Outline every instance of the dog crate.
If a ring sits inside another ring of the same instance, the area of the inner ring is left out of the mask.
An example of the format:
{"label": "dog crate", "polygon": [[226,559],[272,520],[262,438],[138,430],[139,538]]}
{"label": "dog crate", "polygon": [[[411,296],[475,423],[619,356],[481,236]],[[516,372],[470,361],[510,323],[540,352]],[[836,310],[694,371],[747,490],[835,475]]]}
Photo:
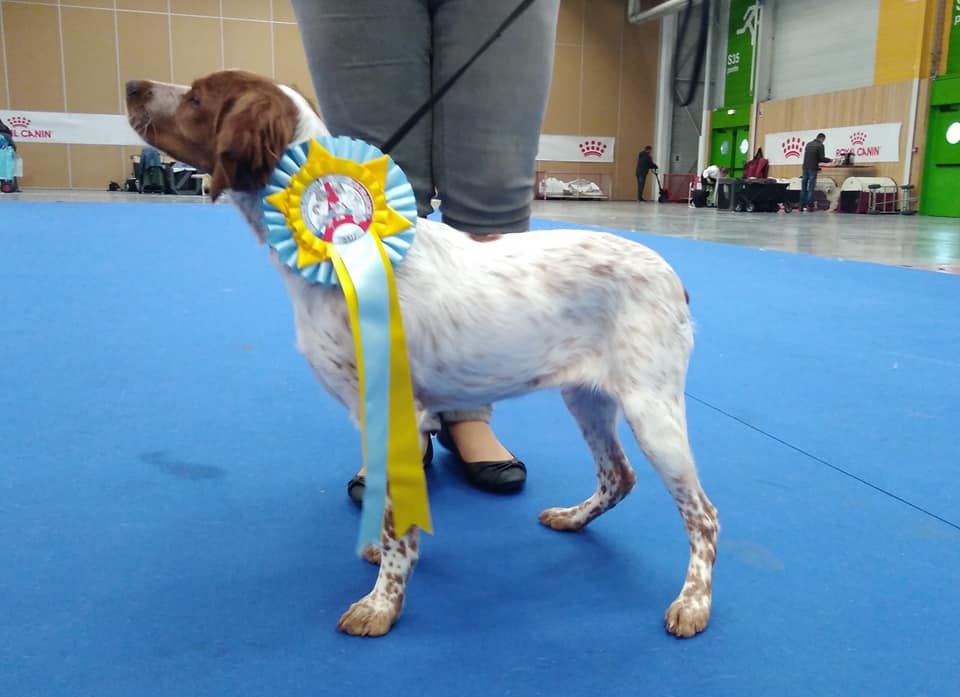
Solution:
{"label": "dog crate", "polygon": [[841,187],[838,211],[846,213],[900,213],[899,190],[894,180],[888,177],[848,177]]}

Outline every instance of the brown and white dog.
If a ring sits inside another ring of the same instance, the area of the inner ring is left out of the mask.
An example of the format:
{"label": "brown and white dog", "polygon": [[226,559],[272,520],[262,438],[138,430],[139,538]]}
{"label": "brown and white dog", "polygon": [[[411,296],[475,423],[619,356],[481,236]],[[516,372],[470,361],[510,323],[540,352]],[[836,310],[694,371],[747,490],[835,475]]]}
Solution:
{"label": "brown and white dog", "polygon": [[[473,407],[545,388],[559,388],[594,457],[597,469],[597,490],[576,506],[543,510],[539,521],[554,530],[577,531],[625,498],[637,480],[618,440],[616,426],[622,412],[644,453],[674,497],[689,535],[690,558],[682,591],[665,612],[666,630],[686,638],[706,628],[709,618],[718,526],[717,512],[701,487],[687,437],[684,386],[694,335],[685,289],[671,267],[650,249],[615,235],[581,230],[564,230],[475,238],[437,222],[418,219],[415,242],[396,273],[418,413]],[[130,125],[149,143],[173,157],[211,173],[213,198],[227,189],[262,243],[267,232],[260,215],[260,192],[288,145],[329,134],[317,112],[293,89],[249,73],[225,70],[195,81],[190,87],[135,80],[126,85]],[[353,342],[340,289],[308,284],[270,254],[287,287],[293,304],[298,345],[321,384],[358,418],[358,389]],[[380,571],[373,590],[347,610],[337,626],[354,635],[383,635],[393,626],[403,607],[406,584],[419,556],[419,531],[395,531],[388,506],[383,526]]]}

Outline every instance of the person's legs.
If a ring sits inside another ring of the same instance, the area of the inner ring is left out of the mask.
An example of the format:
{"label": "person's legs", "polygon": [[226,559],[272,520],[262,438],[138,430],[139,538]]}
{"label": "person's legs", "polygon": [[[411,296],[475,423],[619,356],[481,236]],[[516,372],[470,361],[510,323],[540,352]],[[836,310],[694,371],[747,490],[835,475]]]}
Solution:
{"label": "person's legs", "polygon": [[[391,154],[408,176],[416,192],[420,216],[428,215],[435,182],[444,182],[442,195],[445,221],[469,232],[510,232],[528,229],[533,183],[533,168],[551,75],[558,0],[542,0],[527,11],[467,73]],[[482,3],[454,0],[293,0],[322,113],[332,133],[362,138],[376,144],[382,143],[447,76],[460,67],[514,6],[510,0]],[[445,415],[458,452],[468,461],[512,459],[487,426],[491,409],[487,406]],[[429,414],[422,427],[434,429],[437,420]],[[388,36],[403,36],[404,41],[385,41]],[[438,164],[444,176],[436,176]]]}
{"label": "person's legs", "polygon": [[716,206],[716,179],[708,177],[704,179],[704,184],[705,188],[708,192],[708,205]]}
{"label": "person's legs", "polygon": [[[541,0],[530,7],[463,76],[435,108],[433,130],[433,166],[444,221],[454,227],[474,234],[527,231],[533,194],[535,160],[550,87],[559,0]],[[433,24],[433,85],[439,86],[464,63],[515,7],[515,0],[491,0],[482,4],[471,0],[432,0]],[[489,426],[491,406],[476,410],[449,412],[442,415],[459,456],[467,463],[511,461],[514,456],[501,444]],[[519,462],[515,468],[506,468],[498,474],[508,489],[513,489],[523,469]]]}
{"label": "person's legs", "polygon": [[804,171],[801,180],[801,185],[800,208],[807,208],[813,203],[816,181],[816,172],[812,172]]}
{"label": "person's legs", "polygon": [[[433,164],[443,218],[451,226],[473,233],[502,233],[528,230],[535,174],[535,160],[550,87],[559,0],[539,0],[531,5],[466,73],[435,108],[433,129],[434,139]],[[458,69],[516,6],[516,0],[430,0],[433,16],[433,79],[436,87]]]}
{"label": "person's legs", "polygon": [[[428,98],[431,88],[431,26],[426,0],[292,0],[323,119],[332,134],[355,137],[379,146]],[[434,192],[431,157],[432,143],[432,118],[429,113],[390,154],[405,172],[415,192],[419,216],[428,216],[432,210],[430,202]],[[362,468],[347,487],[351,496],[358,504],[363,495]],[[422,442],[425,453],[429,442],[428,437]]]}
{"label": "person's legs", "polygon": [[[292,0],[323,119],[332,134],[359,138],[376,145],[382,144],[429,96],[432,84],[431,67],[431,28],[427,0]],[[405,172],[416,194],[419,215],[426,216],[431,212],[430,202],[434,192],[431,157],[432,143],[432,115],[428,113],[390,154]]]}
{"label": "person's legs", "polygon": [[642,170],[638,176],[637,174],[638,186],[638,201],[644,201],[645,184],[648,173],[646,170]]}

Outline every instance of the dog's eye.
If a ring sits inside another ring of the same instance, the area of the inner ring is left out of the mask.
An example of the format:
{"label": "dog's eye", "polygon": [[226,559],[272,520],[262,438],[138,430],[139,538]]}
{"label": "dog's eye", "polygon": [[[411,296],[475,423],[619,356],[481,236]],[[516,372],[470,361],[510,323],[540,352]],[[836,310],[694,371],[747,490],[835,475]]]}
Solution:
{"label": "dog's eye", "polygon": [[191,107],[196,108],[200,107],[200,100],[194,95],[190,95],[187,100]]}

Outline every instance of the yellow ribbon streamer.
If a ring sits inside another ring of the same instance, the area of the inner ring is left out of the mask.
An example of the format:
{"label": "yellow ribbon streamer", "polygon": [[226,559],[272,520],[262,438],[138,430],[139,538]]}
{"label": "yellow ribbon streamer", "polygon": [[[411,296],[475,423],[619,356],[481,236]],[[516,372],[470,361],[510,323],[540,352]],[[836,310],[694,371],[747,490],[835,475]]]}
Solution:
{"label": "yellow ribbon streamer", "polygon": [[374,238],[386,272],[389,291],[390,317],[390,380],[387,471],[396,534],[402,535],[415,525],[427,532],[432,532],[425,477],[422,462],[419,428],[414,407],[415,403],[398,294],[392,267],[379,237]]}

